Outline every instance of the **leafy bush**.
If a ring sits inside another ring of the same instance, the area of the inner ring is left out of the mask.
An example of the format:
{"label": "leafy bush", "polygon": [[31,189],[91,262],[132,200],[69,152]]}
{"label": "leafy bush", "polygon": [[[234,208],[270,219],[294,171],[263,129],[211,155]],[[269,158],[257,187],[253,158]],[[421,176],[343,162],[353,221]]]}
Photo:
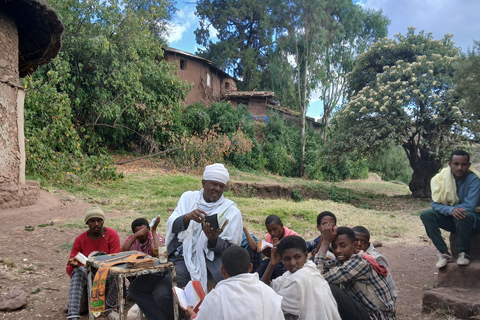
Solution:
{"label": "leafy bush", "polygon": [[207,112],[207,108],[201,103],[193,103],[184,110],[182,120],[181,119],[182,124],[185,128],[189,134],[200,134],[210,127],[210,117]]}
{"label": "leafy bush", "polygon": [[233,108],[231,104],[227,102],[217,102],[212,105],[208,110],[212,126],[216,126],[218,130],[224,133],[228,134],[232,134],[236,132],[238,128],[239,120],[237,110]]}
{"label": "leafy bush", "polygon": [[392,145],[385,149],[374,154],[368,161],[370,171],[378,172],[381,176],[383,180],[387,181],[391,181],[398,180],[408,184],[411,179],[413,171],[410,166],[408,159],[404,151],[401,146],[396,146]]}
{"label": "leafy bush", "polygon": [[[48,180],[62,182],[80,182],[77,180],[115,179],[120,177],[112,166],[113,160],[106,154],[106,150],[98,148],[88,148],[89,154],[84,154],[85,141],[81,140],[71,120],[70,98],[64,93],[59,93],[55,87],[59,79],[59,73],[51,70],[46,74],[48,82],[41,78],[40,73],[36,73],[31,77],[23,78],[23,85],[28,89],[25,100],[26,174]],[[67,67],[60,63],[58,67]]]}

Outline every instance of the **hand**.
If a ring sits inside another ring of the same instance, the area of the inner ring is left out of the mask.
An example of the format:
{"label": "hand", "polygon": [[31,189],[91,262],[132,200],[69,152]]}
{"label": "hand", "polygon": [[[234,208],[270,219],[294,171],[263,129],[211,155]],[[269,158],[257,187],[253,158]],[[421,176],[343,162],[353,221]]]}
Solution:
{"label": "hand", "polygon": [[210,227],[210,223],[205,223],[204,227],[203,225],[203,230],[208,239],[211,244],[216,244],[218,236],[217,231]]}
{"label": "hand", "polygon": [[277,248],[278,247],[274,246],[271,251],[271,257],[270,264],[275,265],[276,265],[281,262],[281,255],[278,253]]}
{"label": "hand", "polygon": [[147,226],[143,226],[134,234],[135,238],[138,238],[142,236],[142,235],[148,237],[149,231],[149,230]]}
{"label": "hand", "polygon": [[454,208],[452,212],[452,216],[457,220],[460,220],[465,218],[466,214],[466,209],[457,207],[458,208]]}
{"label": "hand", "polygon": [[273,246],[275,247],[279,244],[280,240],[277,238],[273,238],[272,241]]}
{"label": "hand", "polygon": [[188,306],[187,310],[186,311],[186,315],[187,315],[190,320],[191,318],[192,317],[197,315],[194,311],[192,306]]}
{"label": "hand", "polygon": [[322,233],[320,245],[324,241],[330,245],[335,239],[337,235],[337,228],[335,224],[331,222],[322,226]]}
{"label": "hand", "polygon": [[207,215],[205,211],[198,209],[196,209],[190,212],[185,215],[184,220],[185,223],[190,221],[192,220],[198,223],[202,223],[204,221],[204,217]]}
{"label": "hand", "polygon": [[157,216],[157,218],[154,224],[151,229],[153,234],[157,233],[156,232],[156,230],[160,222],[160,217]]}
{"label": "hand", "polygon": [[78,260],[74,258],[70,258],[69,260],[69,264],[75,268],[81,266],[81,265],[78,261]]}

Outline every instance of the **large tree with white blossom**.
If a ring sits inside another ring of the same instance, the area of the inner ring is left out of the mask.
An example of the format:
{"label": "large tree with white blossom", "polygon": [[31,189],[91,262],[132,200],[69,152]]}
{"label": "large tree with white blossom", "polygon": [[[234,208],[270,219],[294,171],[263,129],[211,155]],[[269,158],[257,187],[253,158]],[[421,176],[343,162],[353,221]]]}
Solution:
{"label": "large tree with white blossom", "polygon": [[446,35],[442,40],[434,40],[431,34],[422,32],[415,34],[415,28],[410,28],[405,36],[396,34],[396,39],[384,39],[376,43],[365,53],[358,57],[355,68],[349,75],[350,100],[335,117],[336,127],[334,136],[329,145],[337,156],[346,152],[365,156],[370,152],[381,149],[392,142],[403,147],[413,170],[412,180],[409,185],[413,197],[430,197],[430,180],[443,165],[447,155],[463,138],[463,122],[465,117],[458,107],[459,100],[453,83],[454,64],[460,53],[451,40],[451,35]]}

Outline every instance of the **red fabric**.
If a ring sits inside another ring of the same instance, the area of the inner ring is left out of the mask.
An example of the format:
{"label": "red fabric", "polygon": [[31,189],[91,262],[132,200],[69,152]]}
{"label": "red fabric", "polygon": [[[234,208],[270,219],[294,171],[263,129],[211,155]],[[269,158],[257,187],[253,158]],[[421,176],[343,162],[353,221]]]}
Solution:
{"label": "red fabric", "polygon": [[[283,228],[284,230],[284,236],[281,238],[288,236],[300,236],[295,231],[291,230],[284,226]],[[266,241],[270,243],[273,243],[271,235],[268,232],[265,237]]]}
{"label": "red fabric", "polygon": [[[121,252],[120,245],[120,241],[118,233],[114,230],[105,226],[105,231],[104,236],[99,239],[94,240],[89,238],[86,231],[78,236],[75,240],[72,249],[69,259],[76,256],[78,252],[80,252],[88,257],[89,254],[94,251],[104,252],[108,254]],[[73,266],[67,263],[67,267],[66,269],[69,277],[73,271]]]}
{"label": "red fabric", "polygon": [[374,257],[368,254],[365,253],[361,255],[361,257],[368,261],[372,266],[375,271],[380,275],[385,277],[388,275],[388,271],[386,267],[380,264],[376,261]]}

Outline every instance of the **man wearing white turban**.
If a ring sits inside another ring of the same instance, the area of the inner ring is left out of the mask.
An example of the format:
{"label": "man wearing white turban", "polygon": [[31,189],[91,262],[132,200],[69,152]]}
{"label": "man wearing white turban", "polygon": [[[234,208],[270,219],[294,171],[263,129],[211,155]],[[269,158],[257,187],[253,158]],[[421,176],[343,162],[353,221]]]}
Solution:
{"label": "man wearing white turban", "polygon": [[[168,247],[169,261],[174,263],[177,275],[177,286],[183,287],[191,280],[200,280],[206,292],[207,279],[211,277],[216,283],[223,279],[220,269],[221,265],[221,255],[231,244],[240,245],[243,231],[242,218],[241,213],[234,202],[223,197],[224,190],[229,178],[229,173],[223,164],[216,163],[206,167],[203,176],[201,191],[188,191],[182,194],[174,211],[167,221],[166,243]],[[138,305],[148,320],[173,319],[173,301],[170,276],[152,274],[138,277],[129,287],[130,296]],[[220,234],[207,223],[203,224],[205,217],[216,213],[220,227],[225,226]]]}

